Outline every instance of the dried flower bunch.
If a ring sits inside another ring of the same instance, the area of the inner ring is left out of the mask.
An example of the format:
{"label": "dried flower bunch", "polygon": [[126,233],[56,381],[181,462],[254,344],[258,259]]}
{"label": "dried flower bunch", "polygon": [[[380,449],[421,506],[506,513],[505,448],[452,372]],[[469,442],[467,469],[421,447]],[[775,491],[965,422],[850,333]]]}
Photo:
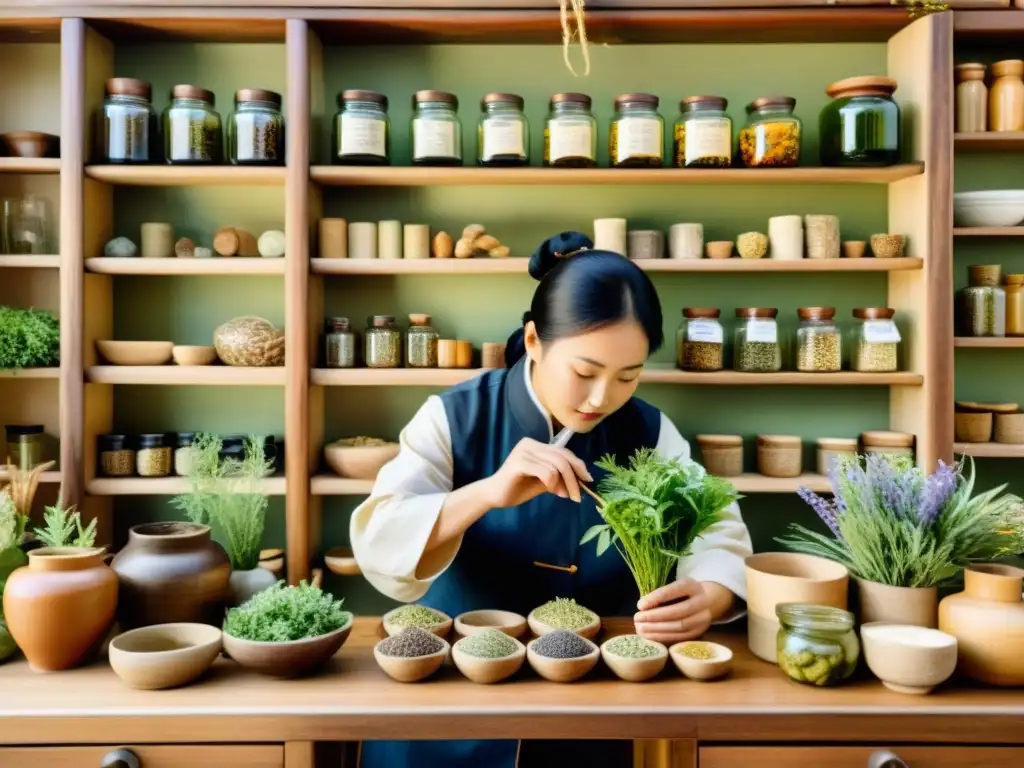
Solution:
{"label": "dried flower bunch", "polygon": [[834,461],[829,476],[835,498],[829,500],[803,487],[798,492],[832,531],[834,539],[791,523],[792,536],[777,540],[795,551],[825,557],[843,564],[857,578],[890,586],[905,587],[934,587],[948,580],[969,563],[989,561],[1024,551],[1024,502],[1016,495],[1003,493],[1005,485],[974,495],[975,472],[972,460],[969,475],[965,477],[963,461],[950,466],[940,461],[936,471],[929,475],[915,465],[910,458],[876,454],[865,456],[843,456]]}

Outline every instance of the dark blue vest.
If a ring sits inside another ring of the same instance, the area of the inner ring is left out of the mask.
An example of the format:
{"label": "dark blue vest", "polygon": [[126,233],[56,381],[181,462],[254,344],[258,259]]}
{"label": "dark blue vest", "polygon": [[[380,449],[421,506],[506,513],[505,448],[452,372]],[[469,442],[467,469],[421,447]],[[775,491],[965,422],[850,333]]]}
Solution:
{"label": "dark blue vest", "polygon": [[[522,614],[555,597],[571,597],[602,615],[630,616],[635,612],[639,593],[626,564],[613,548],[598,558],[594,542],[578,545],[585,530],[602,521],[591,498],[584,494],[582,504],[545,494],[515,508],[492,509],[468,529],[453,564],[434,582],[420,603],[454,616],[465,611],[488,608],[510,609]],[[510,369],[492,371],[454,388],[442,395],[451,434],[454,490],[495,473],[517,443],[526,438],[549,442],[549,424],[530,396],[525,380],[525,360]],[[361,768],[460,768],[474,766],[514,768],[518,746],[515,740],[490,741],[400,742],[365,742],[362,749]],[[586,435],[574,434],[567,447],[587,463],[596,485],[604,473],[592,463],[608,454],[623,464],[638,447],[656,447],[660,431],[661,412],[635,397]],[[570,763],[579,763],[581,745],[574,745]],[[575,574],[542,566],[575,567]]]}

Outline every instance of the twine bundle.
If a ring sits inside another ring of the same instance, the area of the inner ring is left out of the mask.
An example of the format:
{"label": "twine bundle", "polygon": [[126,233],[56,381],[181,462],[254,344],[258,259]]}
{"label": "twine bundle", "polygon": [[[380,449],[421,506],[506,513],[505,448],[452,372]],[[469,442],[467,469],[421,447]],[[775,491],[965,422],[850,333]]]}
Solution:
{"label": "twine bundle", "polygon": [[[588,42],[586,32],[584,14],[584,0],[560,0],[560,14],[563,38],[563,56],[566,66],[574,76],[578,76],[570,60],[569,53],[571,43],[578,33],[585,66],[584,77],[590,74],[590,62]],[[575,34],[570,25],[569,16],[569,8],[571,7],[576,30]]]}

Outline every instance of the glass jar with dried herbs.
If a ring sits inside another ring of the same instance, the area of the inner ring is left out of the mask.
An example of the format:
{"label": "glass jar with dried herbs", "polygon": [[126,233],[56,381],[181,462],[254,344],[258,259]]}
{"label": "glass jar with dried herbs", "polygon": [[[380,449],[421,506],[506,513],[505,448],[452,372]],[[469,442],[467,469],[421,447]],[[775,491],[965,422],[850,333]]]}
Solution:
{"label": "glass jar with dried herbs", "polygon": [[139,435],[136,456],[136,472],[141,477],[165,477],[171,474],[172,468],[172,448],[168,435],[154,433]]}
{"label": "glass jar with dried herbs", "polygon": [[794,167],[799,165],[802,129],[801,122],[794,114],[796,100],[790,97],[761,97],[746,106],[747,120],[739,135],[739,155],[744,165],[751,168],[764,167]]}
{"label": "glass jar with dried herbs", "polygon": [[109,78],[105,85],[105,97],[102,115],[102,143],[101,154],[103,162],[115,164],[150,163],[158,160],[158,119],[151,103],[151,87],[149,82],[132,78]]}
{"label": "glass jar with dried herbs", "polygon": [[778,313],[777,308],[766,308],[749,307],[736,309],[737,324],[734,337],[733,367],[738,372],[775,372],[782,369],[782,351],[776,318]]}
{"label": "glass jar with dried herbs", "polygon": [[640,93],[619,95],[615,100],[615,113],[610,125],[609,136],[609,164],[614,167],[661,167],[664,159],[663,137],[664,121],[658,111],[659,99],[655,95]]}
{"label": "glass jar with dried herbs", "polygon": [[724,330],[719,320],[720,310],[716,308],[697,308],[687,307],[682,310],[684,318],[677,332],[677,365],[685,371],[721,371],[724,366]]}
{"label": "glass jar with dried herbs", "polygon": [[345,90],[337,95],[339,110],[335,115],[332,136],[332,160],[334,164],[343,165],[372,166],[388,165],[390,161],[390,123],[388,115],[388,99],[384,94],[365,90]]}
{"label": "glass jar with dried herbs", "polygon": [[481,101],[481,115],[478,127],[478,164],[487,167],[507,167],[524,166],[529,164],[529,125],[523,110],[525,101],[521,96],[509,93],[488,93]]}
{"label": "glass jar with dried herbs", "polygon": [[430,325],[431,316],[426,314],[409,314],[410,326],[406,334],[406,366],[412,368],[433,368],[438,366],[438,350],[439,332]]}
{"label": "glass jar with dried herbs", "polygon": [[327,319],[325,323],[325,366],[329,368],[353,368],[356,363],[356,351],[357,337],[351,326],[349,319],[345,317],[333,317]]}
{"label": "glass jar with dried herbs", "polygon": [[6,425],[5,431],[7,446],[7,456],[3,457],[14,466],[26,471],[30,470],[43,462],[43,449],[44,429],[43,425]]}
{"label": "glass jar with dried herbs", "polygon": [[798,309],[799,324],[797,332],[797,352],[796,369],[802,372],[836,372],[842,369],[842,344],[840,332],[834,321],[835,309],[831,307],[805,307]]}
{"label": "glass jar with dried herbs", "polygon": [[453,93],[433,90],[417,91],[413,96],[413,116],[411,122],[411,160],[413,165],[440,166],[461,166],[463,161],[462,134],[461,123],[458,116],[458,99]]}
{"label": "glass jar with dried herbs", "polygon": [[260,89],[239,89],[235,95],[235,109],[229,118],[227,129],[229,159],[233,165],[283,165],[285,160],[285,121],[281,111],[282,97],[276,92]]}
{"label": "glass jar with dried herbs", "polygon": [[222,150],[223,146],[221,118],[215,108],[215,97],[212,91],[194,85],[183,84],[172,86],[171,99],[163,114],[165,154],[166,161],[171,164],[217,164],[222,162]]}
{"label": "glass jar with dried herbs", "polygon": [[681,113],[674,126],[674,165],[679,168],[702,167],[730,167],[732,163],[732,122],[726,111],[728,103],[725,98],[716,96],[694,96],[683,99],[680,103]]}
{"label": "glass jar with dried herbs", "polygon": [[104,434],[97,437],[97,445],[99,456],[99,472],[101,476],[110,477],[128,477],[135,475],[136,459],[136,452],[130,443],[127,436],[123,434]]}
{"label": "glass jar with dried herbs", "polygon": [[901,335],[893,319],[895,313],[894,309],[882,307],[853,309],[855,323],[851,331],[851,345],[850,366],[851,370],[862,372],[894,372],[898,370],[898,360]]}
{"label": "glass jar with dried herbs", "polygon": [[597,123],[591,111],[592,100],[589,96],[579,93],[558,93],[551,97],[548,117],[545,125],[544,166],[551,167],[586,168],[596,167]]}
{"label": "glass jar with dried herbs", "polygon": [[372,368],[396,368],[401,366],[402,360],[402,345],[401,330],[397,327],[394,316],[372,316],[368,321],[368,326],[364,336],[364,360],[367,367]]}
{"label": "glass jar with dried herbs", "polygon": [[1001,267],[997,265],[975,265],[969,267],[969,286],[961,293],[961,322],[963,335],[975,337],[1003,337],[1006,333],[1006,293],[1000,285]]}

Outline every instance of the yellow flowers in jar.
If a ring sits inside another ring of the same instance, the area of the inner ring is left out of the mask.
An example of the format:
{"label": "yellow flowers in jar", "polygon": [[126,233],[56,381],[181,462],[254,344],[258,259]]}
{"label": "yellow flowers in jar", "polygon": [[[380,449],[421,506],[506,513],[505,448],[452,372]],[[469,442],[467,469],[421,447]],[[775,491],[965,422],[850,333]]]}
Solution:
{"label": "yellow flowers in jar", "polygon": [[768,167],[794,167],[799,166],[802,128],[800,120],[794,115],[795,99],[788,97],[761,97],[746,106],[747,120],[739,135],[739,153],[744,165],[749,168]]}

